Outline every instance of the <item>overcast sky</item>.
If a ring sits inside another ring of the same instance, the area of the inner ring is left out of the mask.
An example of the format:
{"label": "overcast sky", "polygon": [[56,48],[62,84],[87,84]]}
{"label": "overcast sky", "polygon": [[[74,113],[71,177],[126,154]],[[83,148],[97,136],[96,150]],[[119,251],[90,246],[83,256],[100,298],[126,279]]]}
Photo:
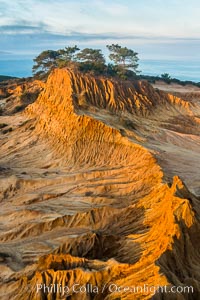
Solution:
{"label": "overcast sky", "polygon": [[199,19],[200,9],[200,2],[196,0],[111,0],[39,0],[0,0],[0,49],[1,57],[7,57],[12,54],[17,55],[37,55],[41,50],[48,49],[57,49],[69,45],[77,44],[81,47],[89,46],[98,47],[114,42],[131,47],[138,52],[141,58],[188,59],[194,60],[200,58],[200,23]]}

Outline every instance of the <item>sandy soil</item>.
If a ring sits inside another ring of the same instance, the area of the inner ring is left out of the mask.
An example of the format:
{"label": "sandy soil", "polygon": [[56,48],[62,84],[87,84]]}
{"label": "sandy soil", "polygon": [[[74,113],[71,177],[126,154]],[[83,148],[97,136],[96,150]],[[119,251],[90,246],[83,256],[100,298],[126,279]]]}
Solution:
{"label": "sandy soil", "polygon": [[[2,98],[3,114],[0,118],[1,127],[0,132],[0,190],[1,194],[0,227],[0,299],[63,299],[60,291],[48,292],[36,291],[37,284],[49,285],[57,283],[71,288],[68,295],[71,299],[169,299],[198,299],[200,292],[200,228],[199,219],[200,171],[199,166],[200,124],[199,120],[200,110],[198,96],[189,98],[189,94],[197,91],[173,86],[173,94],[163,92],[162,86],[156,91],[147,82],[121,83],[75,74],[69,70],[54,70],[45,85],[37,83],[37,88],[28,86],[29,92],[35,94],[40,87],[40,95],[31,105],[26,98],[25,110],[16,113],[15,108],[21,98],[22,88],[17,94],[13,87],[12,97],[8,102],[6,97]],[[191,294],[181,294],[159,293],[155,294],[148,290],[131,293],[124,287],[141,286],[145,284],[151,286],[179,286],[192,285],[195,291]],[[89,283],[98,286],[101,292],[96,294],[89,293],[79,294],[74,293],[72,287],[75,283],[85,286]],[[111,282],[123,288],[120,292],[110,292],[109,287]],[[174,95],[176,91],[187,94],[187,98]]]}

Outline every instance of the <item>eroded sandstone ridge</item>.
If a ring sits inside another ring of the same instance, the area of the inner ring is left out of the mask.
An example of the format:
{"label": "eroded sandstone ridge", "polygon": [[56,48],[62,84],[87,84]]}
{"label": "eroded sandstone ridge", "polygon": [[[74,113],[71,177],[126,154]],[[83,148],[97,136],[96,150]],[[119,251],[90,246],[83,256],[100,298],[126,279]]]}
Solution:
{"label": "eroded sandstone ridge", "polygon": [[[53,71],[45,85],[36,84],[42,89],[36,101],[28,106],[23,113],[2,116],[0,164],[1,207],[0,218],[0,268],[1,272],[0,299],[152,299],[197,299],[200,294],[200,273],[199,174],[198,165],[200,161],[199,148],[199,102],[187,100],[156,90],[146,82],[116,82],[105,79],[96,79],[89,76],[76,74],[69,70],[63,69]],[[142,288],[133,292],[127,291],[126,287],[153,286],[193,286],[194,293],[157,293],[153,295],[152,290]],[[75,293],[71,287],[75,284],[82,286],[92,285],[99,287],[99,292]],[[43,285],[60,287],[50,291],[38,288]],[[110,291],[111,284],[121,287],[120,291]],[[69,287],[68,293],[63,296],[60,288]]]}

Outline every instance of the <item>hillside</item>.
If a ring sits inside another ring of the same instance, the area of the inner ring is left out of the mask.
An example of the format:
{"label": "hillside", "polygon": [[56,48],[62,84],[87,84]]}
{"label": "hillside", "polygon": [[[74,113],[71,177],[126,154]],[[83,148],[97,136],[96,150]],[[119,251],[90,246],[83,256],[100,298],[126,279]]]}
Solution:
{"label": "hillside", "polygon": [[15,79],[16,77],[9,76],[1,75],[0,76],[0,82],[10,80],[11,79]]}
{"label": "hillside", "polygon": [[[1,201],[0,222],[0,267],[1,271],[0,292],[0,299],[63,299],[60,290],[49,292],[41,289],[37,292],[36,286],[57,284],[61,287],[70,287],[67,299],[183,299],[198,299],[200,292],[200,204],[199,168],[200,156],[199,150],[200,140],[200,101],[198,97],[184,97],[156,89],[145,81],[121,82],[87,76],[75,73],[68,69],[61,69],[51,72],[46,84],[38,81],[5,88],[1,99],[2,113],[0,120],[1,127],[0,172]],[[100,292],[75,293],[72,288],[73,284],[98,286]],[[131,292],[125,288],[145,285],[150,287],[167,286],[168,291],[164,294],[147,289]],[[193,286],[194,293],[169,293],[172,286]],[[109,288],[112,283],[122,288],[112,293]],[[24,107],[18,112],[15,108],[19,103]],[[28,97],[22,98],[25,92]]]}

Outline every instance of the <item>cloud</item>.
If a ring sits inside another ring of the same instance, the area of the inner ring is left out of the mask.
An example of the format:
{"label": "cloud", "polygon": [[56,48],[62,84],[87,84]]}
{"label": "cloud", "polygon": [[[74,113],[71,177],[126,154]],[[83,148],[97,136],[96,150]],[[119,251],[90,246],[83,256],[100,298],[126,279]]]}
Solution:
{"label": "cloud", "polygon": [[186,38],[167,38],[162,36],[158,37],[151,36],[135,35],[115,33],[86,33],[75,31],[68,32],[67,34],[55,34],[47,31],[44,25],[40,26],[44,29],[41,31],[38,27],[22,25],[24,26],[18,26],[17,28],[21,33],[16,33],[16,26],[9,26],[3,29],[10,32],[10,34],[2,34],[1,36],[0,51],[14,52],[19,55],[30,55],[34,56],[44,50],[49,49],[56,50],[67,46],[76,44],[81,48],[87,47],[100,48],[105,52],[105,48],[107,44],[116,43],[129,47],[138,52],[140,56],[145,57],[171,57],[185,57],[190,56],[194,58],[200,56],[198,49],[200,45],[200,39]]}
{"label": "cloud", "polygon": [[11,54],[11,52],[5,51],[0,51],[0,54],[3,55],[7,55]]}
{"label": "cloud", "polygon": [[[165,1],[156,0],[149,2],[149,0],[132,1],[128,0],[112,0],[108,1],[104,0],[59,0],[55,1],[49,0],[16,0],[14,1],[0,0],[0,26],[17,26],[11,29],[20,34],[38,30],[50,32],[56,34],[67,34],[73,31],[78,31],[86,34],[95,32],[97,34],[112,32],[127,35],[134,35],[175,37],[200,37],[200,32],[199,13],[200,5],[197,0],[168,0],[167,7]],[[21,25],[34,27],[32,28],[20,28]],[[7,30],[7,33],[14,32]]]}
{"label": "cloud", "polygon": [[40,24],[39,24],[36,26],[27,25],[19,24],[15,24],[11,25],[6,25],[0,26],[0,34],[6,34],[10,35],[17,34],[35,34],[43,32],[45,32],[45,26]]}
{"label": "cloud", "polygon": [[200,32],[199,13],[200,3],[196,0],[168,0],[167,8],[164,1],[156,0],[149,2],[149,0],[132,1],[128,0],[76,0],[59,0],[55,1],[49,0],[18,0],[12,1],[0,0],[0,50],[14,52],[19,55],[36,55],[41,51],[47,49],[58,49],[70,45],[78,44],[81,47],[96,47],[105,49],[105,44],[118,43],[133,48],[143,57],[186,57],[196,58],[200,56],[198,48],[200,44]]}

